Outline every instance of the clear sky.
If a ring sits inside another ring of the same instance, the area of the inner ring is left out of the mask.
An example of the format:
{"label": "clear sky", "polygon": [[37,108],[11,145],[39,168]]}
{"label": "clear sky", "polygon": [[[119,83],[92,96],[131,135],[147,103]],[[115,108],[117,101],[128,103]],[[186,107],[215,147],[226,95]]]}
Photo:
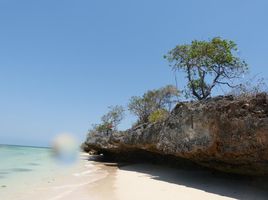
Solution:
{"label": "clear sky", "polygon": [[[173,0],[72,0],[0,0],[0,143],[35,145],[47,145],[56,134],[63,132],[73,133],[82,141],[85,137],[88,129],[92,123],[97,123],[99,118],[106,110],[107,106],[117,104],[126,105],[129,98],[134,95],[141,95],[144,91],[174,83],[172,73],[162,56],[177,44],[189,43],[193,39],[204,40],[217,36],[233,40],[237,43],[240,50],[240,56],[248,62],[252,74],[261,74],[263,78],[268,78],[268,28],[267,24],[268,14],[268,0]],[[133,118],[124,121],[122,128],[127,128],[132,122]],[[180,84],[184,83],[180,76]]]}

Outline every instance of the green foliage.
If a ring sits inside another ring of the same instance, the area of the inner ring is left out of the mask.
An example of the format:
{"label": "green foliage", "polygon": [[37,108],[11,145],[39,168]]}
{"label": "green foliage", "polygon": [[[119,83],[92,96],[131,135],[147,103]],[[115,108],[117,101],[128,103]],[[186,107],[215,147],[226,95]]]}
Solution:
{"label": "green foliage", "polygon": [[151,103],[144,97],[132,96],[128,105],[129,110],[130,112],[138,117],[140,122],[146,122],[149,115],[152,111],[151,112],[152,107]]}
{"label": "green foliage", "polygon": [[149,118],[149,122],[152,123],[159,122],[163,121],[168,117],[169,113],[167,110],[163,109],[159,109],[155,111],[150,114]]}
{"label": "green foliage", "polygon": [[248,70],[247,64],[234,54],[237,52],[237,45],[232,41],[223,39],[216,37],[209,41],[199,41],[195,40],[190,44],[182,45],[178,45],[163,57],[168,60],[173,70],[177,71],[178,70],[183,71],[186,75],[188,83],[184,92],[188,98],[190,96],[200,100],[208,98],[211,94],[213,88],[218,85],[226,85],[233,88],[232,81],[238,78],[244,73]]}
{"label": "green foliage", "polygon": [[101,120],[104,127],[112,127],[113,129],[117,129],[117,127],[122,120],[123,120],[124,116],[124,108],[121,106],[115,105],[117,106],[110,106],[109,108],[109,112],[106,114],[102,116]]}
{"label": "green foliage", "polygon": [[121,106],[112,106],[108,108],[110,109],[109,110],[106,114],[101,117],[101,123],[99,124],[93,124],[91,129],[90,129],[88,134],[90,135],[95,133],[96,132],[104,132],[106,133],[117,130],[117,128],[120,122],[123,120],[124,116],[124,108]]}
{"label": "green foliage", "polygon": [[96,131],[99,132],[103,132],[112,131],[113,129],[113,128],[112,124],[108,123],[104,123],[102,124],[98,124],[95,128]]}
{"label": "green foliage", "polygon": [[132,97],[128,106],[130,112],[137,116],[139,120],[139,123],[144,123],[148,122],[150,114],[159,109],[166,109],[170,111],[176,101],[176,99],[179,95],[179,91],[173,86],[169,85],[168,86],[155,90],[151,90],[146,92],[143,96],[140,97],[136,96]]}

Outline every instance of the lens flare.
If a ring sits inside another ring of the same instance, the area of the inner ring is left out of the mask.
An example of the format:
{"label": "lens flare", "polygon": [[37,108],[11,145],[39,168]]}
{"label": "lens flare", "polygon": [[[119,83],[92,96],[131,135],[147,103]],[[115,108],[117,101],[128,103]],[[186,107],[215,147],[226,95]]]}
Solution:
{"label": "lens flare", "polygon": [[73,164],[77,161],[79,148],[77,140],[71,134],[67,134],[66,133],[58,135],[53,141],[52,144],[53,153],[55,160],[62,164],[69,165]]}

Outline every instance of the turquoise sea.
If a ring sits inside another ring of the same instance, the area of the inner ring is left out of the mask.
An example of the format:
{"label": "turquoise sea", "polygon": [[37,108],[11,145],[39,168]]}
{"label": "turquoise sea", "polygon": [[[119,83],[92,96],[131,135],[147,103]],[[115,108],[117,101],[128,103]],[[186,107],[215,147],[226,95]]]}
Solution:
{"label": "turquoise sea", "polygon": [[38,174],[44,174],[48,173],[55,168],[52,157],[52,150],[48,148],[28,147],[22,146],[4,145],[0,145],[0,159],[1,157],[0,166],[0,187],[4,188],[6,187],[13,186],[14,183],[18,184],[18,182],[23,182],[30,178],[34,179],[35,178],[40,178],[35,176]]}
{"label": "turquoise sea", "polygon": [[62,170],[63,168],[59,166],[59,164],[55,162],[55,160],[52,155],[52,149],[48,148],[30,147],[22,146],[4,145],[0,145],[0,200],[9,199],[16,199],[18,198],[13,198],[15,193],[19,198],[20,194],[25,194],[25,191],[31,191],[37,188],[35,187],[42,182],[52,182],[55,175],[59,175],[66,172],[66,170]]}
{"label": "turquoise sea", "polygon": [[95,176],[94,171],[96,171],[95,166],[88,162],[88,154],[84,154],[80,153],[77,161],[70,164],[62,163],[53,156],[55,152],[50,148],[28,147],[24,146],[0,145],[0,200],[23,200],[36,199],[37,196],[39,200],[47,199],[60,199],[59,196],[64,199],[64,195],[66,195],[66,187],[69,191],[73,191],[78,188],[90,183],[100,176]]}

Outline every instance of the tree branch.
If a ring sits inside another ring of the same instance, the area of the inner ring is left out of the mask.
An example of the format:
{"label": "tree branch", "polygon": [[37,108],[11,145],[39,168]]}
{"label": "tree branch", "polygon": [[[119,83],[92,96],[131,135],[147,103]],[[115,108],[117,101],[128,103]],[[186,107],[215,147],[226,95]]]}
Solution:
{"label": "tree branch", "polygon": [[203,99],[196,91],[193,85],[192,78],[191,77],[190,66],[187,66],[187,74],[188,80],[190,84],[190,86],[192,90],[193,95],[199,100]]}
{"label": "tree branch", "polygon": [[239,85],[236,85],[234,86],[227,82],[216,81],[216,83],[221,84],[223,84],[229,86],[231,88],[235,88]]}

